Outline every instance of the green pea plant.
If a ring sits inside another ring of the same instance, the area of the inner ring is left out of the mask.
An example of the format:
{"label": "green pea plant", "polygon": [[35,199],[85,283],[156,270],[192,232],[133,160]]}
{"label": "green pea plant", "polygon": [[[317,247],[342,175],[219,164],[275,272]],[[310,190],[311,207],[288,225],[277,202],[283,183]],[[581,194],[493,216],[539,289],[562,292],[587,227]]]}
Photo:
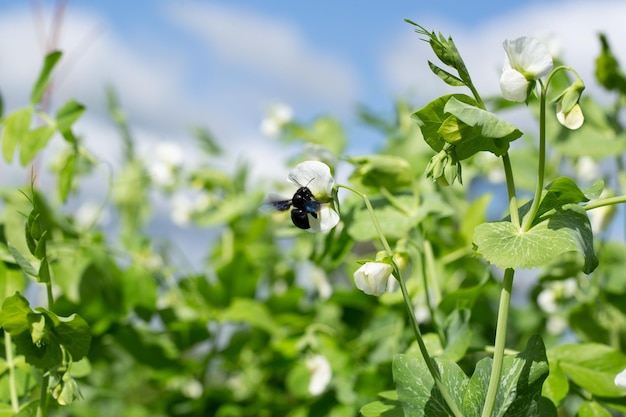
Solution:
{"label": "green pea plant", "polygon": [[[489,152],[502,160],[508,198],[508,216],[499,221],[478,223],[473,230],[472,247],[475,255],[503,271],[492,358],[487,356],[475,363],[471,377],[467,376],[456,358],[445,355],[449,349],[466,350],[470,339],[470,314],[459,317],[457,309],[443,324],[439,341],[441,345],[431,354],[420,331],[400,269],[382,231],[377,227],[387,257],[380,260],[390,266],[385,269],[366,269],[368,262],[354,274],[358,286],[363,274],[368,281],[388,280],[392,274],[400,285],[420,354],[399,355],[394,358],[393,371],[396,391],[384,395],[385,400],[367,405],[362,411],[365,416],[386,415],[400,407],[406,416],[430,416],[557,415],[557,409],[571,390],[579,393],[583,400],[576,415],[611,415],[600,404],[623,411],[619,398],[624,398],[623,385],[616,376],[624,367],[624,356],[619,353],[620,340],[614,339],[614,348],[595,343],[556,346],[547,352],[540,335],[531,335],[521,353],[505,352],[514,274],[521,268],[550,268],[556,263],[570,274],[590,274],[599,266],[588,211],[625,202],[626,196],[599,198],[604,186],[601,180],[582,190],[573,179],[559,175],[546,185],[546,167],[548,132],[554,132],[562,143],[570,140],[568,130],[548,131],[547,109],[550,104],[556,107],[556,119],[565,129],[576,130],[582,126],[584,119],[580,103],[584,84],[574,69],[565,65],[553,66],[553,61],[546,47],[532,37],[504,41],[506,58],[500,84],[504,99],[538,107],[539,129],[537,151],[537,173],[533,198],[525,204],[519,205],[510,154],[510,143],[523,135],[519,129],[487,110],[452,39],[431,32],[412,22],[416,27],[441,62],[456,74],[429,61],[430,70],[448,85],[467,88],[471,94],[451,94],[437,98],[412,115],[428,145],[437,152],[426,168],[427,176],[446,186],[462,180],[462,162],[481,152]],[[603,54],[598,60],[598,76],[605,79],[621,76],[614,63],[600,65],[611,54],[604,39]],[[427,254],[423,240],[416,250]],[[572,83],[562,72],[575,77]],[[379,286],[375,294],[381,294],[384,288]],[[575,391],[569,381],[578,385]]]}
{"label": "green pea plant", "polygon": [[[60,404],[69,404],[81,395],[73,375],[81,375],[81,365],[76,366],[89,352],[91,333],[87,322],[76,313],[66,317],[58,314],[55,309],[51,267],[57,255],[54,250],[49,250],[48,243],[53,236],[68,233],[54,217],[46,203],[34,189],[34,178],[30,189],[22,192],[14,203],[25,211],[20,211],[7,201],[17,198],[13,193],[4,194],[7,205],[16,208],[15,214],[22,217],[21,228],[12,231],[6,220],[3,228],[2,267],[2,281],[3,301],[0,313],[0,325],[3,329],[5,355],[1,370],[9,376],[6,381],[11,405],[1,412],[7,415],[47,415],[48,403],[50,395]],[[19,146],[20,164],[27,165],[44,148],[55,133],[61,134],[71,150],[65,159],[59,175],[59,193],[61,199],[66,199],[70,191],[77,162],[80,157],[79,142],[72,132],[72,126],[84,111],[84,106],[72,100],[64,104],[53,117],[42,110],[40,104],[49,82],[51,73],[62,54],[56,51],[47,55],[42,69],[32,91],[29,104],[3,118],[2,147],[4,159],[10,162]],[[25,289],[23,275],[45,286],[46,306],[31,308],[29,302],[21,292]],[[20,404],[19,396],[32,389],[39,390],[40,395]],[[30,379],[27,364],[38,371],[38,379]],[[14,356],[13,344],[19,356]]]}
{"label": "green pea plant", "polygon": [[[48,53],[26,106],[0,115],[2,153],[7,165],[19,150],[19,163],[32,178],[27,186],[1,188],[0,247],[0,406],[1,416],[290,416],[608,416],[626,413],[626,281],[626,246],[618,226],[624,222],[618,204],[626,202],[625,133],[622,124],[626,92],[626,77],[603,34],[596,63],[596,80],[616,98],[609,108],[583,93],[585,85],[575,70],[552,56],[540,41],[526,37],[503,42],[506,58],[500,78],[501,97],[481,97],[453,40],[410,22],[441,63],[427,62],[435,76],[460,91],[417,106],[399,98],[390,114],[383,115],[364,106],[357,111],[362,124],[380,137],[380,146],[373,154],[348,155],[349,136],[338,119],[325,114],[308,121],[296,121],[286,105],[272,106],[261,126],[267,136],[298,153],[284,164],[289,185],[253,175],[247,162],[224,168],[228,149],[203,125],[190,128],[200,162],[186,165],[172,144],[142,156],[116,90],[109,86],[106,96],[111,122],[118,132],[122,158],[117,166],[107,166],[90,153],[74,125],[87,109],[73,99],[51,113],[42,103],[61,52]],[[157,219],[155,199],[171,209],[172,223],[201,233],[199,266],[153,227]],[[94,175],[107,183],[95,215],[86,223],[73,208]],[[537,133],[524,132],[504,119],[511,109],[528,112],[537,122]],[[50,141],[59,139],[64,146],[49,167],[38,169],[37,157],[51,151]],[[100,222],[109,210],[115,220],[106,227]]]}

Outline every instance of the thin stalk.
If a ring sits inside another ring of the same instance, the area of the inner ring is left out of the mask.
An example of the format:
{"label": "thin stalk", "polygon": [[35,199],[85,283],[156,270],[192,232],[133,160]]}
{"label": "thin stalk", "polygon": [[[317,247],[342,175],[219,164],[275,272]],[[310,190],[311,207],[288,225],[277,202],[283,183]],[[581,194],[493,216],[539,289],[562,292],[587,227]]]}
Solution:
{"label": "thin stalk", "polygon": [[426,271],[428,275],[429,279],[428,281],[435,297],[433,301],[434,304],[439,304],[441,297],[441,290],[438,281],[436,277],[437,276],[435,268],[434,256],[431,243],[426,238],[423,242],[424,256]]}
{"label": "thin stalk", "polygon": [[499,387],[506,342],[506,335],[508,316],[510,304],[513,280],[514,274],[514,270],[509,268],[505,270],[498,313],[494,350],[494,356],[492,364],[492,369],[484,407],[482,413],[482,417],[491,417],[494,409],[497,393]]}
{"label": "thin stalk", "polygon": [[507,187],[508,196],[509,200],[509,210],[512,224],[518,229],[520,228],[520,224],[519,213],[517,203],[515,185],[512,170],[510,158],[507,151],[502,157]]}
{"label": "thin stalk", "polygon": [[426,243],[430,250],[430,254],[432,257],[432,249],[430,244],[428,241],[424,241],[424,251],[419,253],[421,253],[420,260],[422,272],[422,277],[426,304],[433,324],[437,331],[437,334],[440,340],[442,346],[445,346],[445,335],[442,329],[440,329],[435,320],[435,313],[434,306],[435,304],[431,298],[430,282],[436,281],[436,279],[432,280],[428,278],[434,276],[428,261],[428,256],[426,248]]}
{"label": "thin stalk", "polygon": [[9,370],[9,386],[11,407],[14,413],[17,413],[19,410],[19,403],[16,384],[15,365],[11,341],[11,336],[9,332],[5,331],[4,333],[5,347],[6,360],[7,366]]}
{"label": "thin stalk", "polygon": [[541,87],[540,101],[539,150],[538,175],[534,198],[531,207],[524,220],[522,227],[522,231],[528,231],[530,228],[537,214],[544,185],[545,167],[546,145],[546,93],[547,89],[539,79],[539,83]]}
{"label": "thin stalk", "polygon": [[626,194],[621,196],[617,196],[603,199],[596,200],[587,204],[582,206],[586,211],[605,206],[626,203]]}
{"label": "thin stalk", "polygon": [[367,196],[364,194],[350,187],[343,185],[338,184],[337,187],[339,188],[343,188],[352,192],[360,197],[364,202],[367,208],[371,218],[374,226],[380,239],[384,249],[388,256],[393,256],[393,252],[387,241],[385,237],[378,221],[376,217],[372,206]]}
{"label": "thin stalk", "polygon": [[50,376],[48,372],[42,376],[40,391],[40,398],[39,403],[37,408],[36,417],[47,417],[48,388]]}
{"label": "thin stalk", "polygon": [[392,206],[402,213],[407,216],[410,216],[411,214],[404,206],[404,205],[400,203],[396,197],[384,187],[380,187],[379,190],[381,193],[387,200]]}

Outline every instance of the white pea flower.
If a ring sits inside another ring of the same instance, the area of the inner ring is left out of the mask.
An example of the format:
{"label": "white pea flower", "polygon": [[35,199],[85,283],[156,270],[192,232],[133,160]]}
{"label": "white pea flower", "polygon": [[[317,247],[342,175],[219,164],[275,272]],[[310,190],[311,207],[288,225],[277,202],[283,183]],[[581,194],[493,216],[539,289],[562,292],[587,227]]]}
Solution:
{"label": "white pea flower", "polygon": [[565,112],[562,109],[562,103],[558,102],[556,109],[556,117],[560,124],[566,127],[571,130],[575,130],[581,127],[584,121],[584,116],[581,108],[579,104],[575,104],[569,111]]}
{"label": "white pea flower", "polygon": [[549,314],[554,313],[558,311],[558,306],[556,300],[556,294],[553,288],[545,288],[538,294],[537,298],[537,302],[539,306],[544,312]]}
{"label": "white pea flower", "polygon": [[194,211],[194,205],[192,200],[189,196],[179,193],[174,195],[171,202],[172,206],[172,210],[170,216],[172,221],[179,226],[186,226],[190,223],[192,215]]}
{"label": "white pea flower", "polygon": [[86,230],[96,225],[102,226],[108,224],[110,217],[107,211],[104,211],[102,207],[99,204],[92,201],[87,201],[80,205],[76,211],[74,216],[74,220],[77,227],[82,230]]}
{"label": "white pea flower", "polygon": [[288,106],[280,102],[269,107],[266,117],[262,120],[260,128],[262,134],[267,137],[272,138],[278,137],[284,125],[290,122],[293,116],[293,110]]}
{"label": "white pea flower", "polygon": [[553,335],[559,335],[566,331],[569,323],[563,317],[557,316],[552,316],[548,318],[546,324],[546,328],[547,332]]}
{"label": "white pea flower", "polygon": [[311,372],[311,377],[308,388],[309,393],[314,396],[319,395],[325,391],[332,378],[332,369],[330,364],[326,357],[318,354],[310,357],[306,361],[306,368]]}
{"label": "white pea flower", "polygon": [[151,162],[148,166],[148,170],[151,178],[156,185],[167,188],[175,185],[176,179],[176,174],[182,165],[184,157],[183,149],[178,144],[170,142],[159,143],[155,148],[154,152],[151,156]]}
{"label": "white pea flower", "polygon": [[300,187],[288,204],[274,205],[280,210],[286,210],[291,207],[291,216],[295,225],[310,232],[327,232],[337,225],[340,219],[338,214],[332,207],[332,193],[335,181],[327,164],[317,161],[305,161],[294,167],[288,175],[288,180]]}
{"label": "white pea flower", "polygon": [[588,156],[581,156],[577,161],[575,166],[575,170],[577,177],[584,181],[588,182],[592,182],[597,180],[601,175],[601,171],[599,166],[594,159]]}
{"label": "white pea flower", "polygon": [[511,101],[522,102],[526,101],[528,94],[534,87],[535,81],[547,74],[552,70],[553,64],[552,57],[547,47],[536,39],[528,37],[521,37],[513,40],[505,40],[503,44],[506,54],[503,70],[500,80],[500,87],[504,98]]}
{"label": "white pea flower", "polygon": [[614,381],[615,385],[621,388],[626,388],[626,368],[619,373],[615,376]]}
{"label": "white pea flower", "polygon": [[390,264],[383,262],[367,262],[355,271],[353,275],[356,287],[368,295],[372,295],[379,296],[388,291],[393,289],[395,278],[392,274],[393,270],[392,266]]}

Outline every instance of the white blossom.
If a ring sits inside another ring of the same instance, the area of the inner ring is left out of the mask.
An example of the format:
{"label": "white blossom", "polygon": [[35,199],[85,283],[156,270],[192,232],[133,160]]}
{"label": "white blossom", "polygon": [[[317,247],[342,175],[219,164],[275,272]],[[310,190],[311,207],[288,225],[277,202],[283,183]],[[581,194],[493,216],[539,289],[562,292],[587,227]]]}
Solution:
{"label": "white blossom", "polygon": [[150,156],[150,162],[148,165],[148,171],[153,182],[157,185],[163,187],[171,187],[175,184],[177,172],[183,164],[184,154],[182,149],[178,144],[171,142],[164,142],[159,144],[155,147],[153,152]]}
{"label": "white blossom", "polygon": [[581,127],[584,121],[584,116],[581,108],[579,104],[575,104],[567,113],[562,110],[562,103],[558,102],[556,108],[556,116],[558,121],[564,126],[571,130],[575,130]]}
{"label": "white blossom", "polygon": [[332,378],[332,369],[330,364],[326,357],[318,354],[310,357],[306,361],[306,366],[311,374],[311,378],[309,383],[308,390],[311,395],[315,396],[319,395],[325,391]]}
{"label": "white blossom", "polygon": [[262,121],[260,127],[261,133],[265,136],[271,138],[278,137],[284,125],[290,122],[293,116],[293,112],[291,108],[285,104],[279,103],[270,106],[265,117]]}
{"label": "white blossom", "polygon": [[325,232],[330,230],[337,225],[340,219],[338,214],[331,206],[331,198],[334,185],[334,179],[331,174],[330,169],[327,164],[317,161],[305,161],[295,166],[288,175],[288,180],[300,187],[307,187],[318,202],[322,203],[317,214],[317,218],[310,214],[307,215],[310,227],[307,231],[312,232]]}
{"label": "white blossom", "polygon": [[502,43],[506,53],[502,74],[500,80],[500,85],[502,93],[505,99],[518,102],[524,102],[527,98],[528,91],[533,86],[535,81],[547,74],[552,70],[553,64],[552,57],[547,47],[536,39],[528,37],[521,37],[514,40],[506,40]]}
{"label": "white blossom", "polygon": [[353,275],[356,287],[368,295],[372,295],[379,296],[388,291],[393,289],[393,282],[396,278],[392,276],[393,269],[390,264],[383,262],[367,262],[355,271]]}
{"label": "white blossom", "polygon": [[619,373],[615,376],[614,381],[615,385],[621,388],[626,388],[626,368]]}

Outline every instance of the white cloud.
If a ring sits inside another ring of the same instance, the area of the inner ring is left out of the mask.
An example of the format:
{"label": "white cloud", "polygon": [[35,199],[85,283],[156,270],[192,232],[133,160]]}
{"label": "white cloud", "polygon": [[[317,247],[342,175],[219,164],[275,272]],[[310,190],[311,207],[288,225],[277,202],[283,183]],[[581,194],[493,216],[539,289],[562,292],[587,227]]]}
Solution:
{"label": "white cloud", "polygon": [[[177,22],[198,36],[207,46],[207,54],[215,58],[214,62],[242,75],[246,89],[264,90],[266,101],[279,94],[278,99],[293,99],[314,100],[325,105],[327,109],[345,108],[353,104],[356,99],[358,74],[351,68],[347,61],[317,48],[299,32],[296,26],[286,21],[237,8],[210,3],[202,4],[188,4],[184,7],[170,7],[172,15]],[[219,69],[208,68],[209,73],[219,73]],[[227,79],[218,81],[229,83]]]}
{"label": "white cloud", "polygon": [[[600,50],[600,44],[597,36],[599,32],[606,33],[621,64],[626,66],[626,56],[623,48],[619,48],[621,40],[626,38],[626,26],[623,19],[626,14],[626,3],[608,0],[592,1],[565,1],[557,3],[523,5],[495,19],[485,22],[474,29],[460,28],[440,17],[416,21],[429,30],[441,31],[445,36],[452,36],[466,63],[474,82],[482,95],[499,94],[498,82],[504,56],[502,41],[507,38],[511,39],[521,36],[554,37],[558,40],[564,61],[578,71],[588,87],[588,93],[604,95],[594,81],[595,60]],[[390,89],[399,95],[411,91],[426,102],[445,92],[462,92],[459,88],[446,87],[428,68],[426,60],[438,63],[429,46],[419,40],[419,36],[410,27],[389,44],[396,46],[382,52],[383,71]]]}

